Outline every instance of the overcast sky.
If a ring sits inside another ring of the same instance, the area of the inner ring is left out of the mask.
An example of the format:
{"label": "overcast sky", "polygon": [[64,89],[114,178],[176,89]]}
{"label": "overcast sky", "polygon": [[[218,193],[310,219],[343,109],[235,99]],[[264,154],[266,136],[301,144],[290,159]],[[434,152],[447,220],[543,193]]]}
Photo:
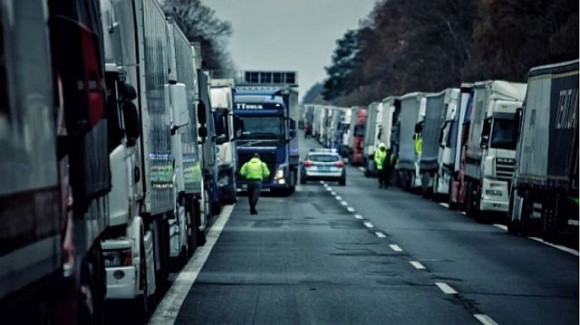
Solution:
{"label": "overcast sky", "polygon": [[313,85],[326,77],[324,67],[330,64],[332,53],[335,48],[335,41],[349,29],[357,28],[359,20],[368,16],[376,0],[203,0],[204,3],[216,11],[217,17],[232,22],[233,31],[228,48],[238,69],[245,70],[258,69],[281,70],[298,70],[298,78],[300,97]]}

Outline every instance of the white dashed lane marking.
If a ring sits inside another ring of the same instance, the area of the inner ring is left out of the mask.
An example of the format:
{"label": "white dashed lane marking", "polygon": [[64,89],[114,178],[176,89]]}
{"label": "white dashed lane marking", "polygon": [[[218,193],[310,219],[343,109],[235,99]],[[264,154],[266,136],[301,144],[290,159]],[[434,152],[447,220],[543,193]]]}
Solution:
{"label": "white dashed lane marking", "polygon": [[362,172],[364,172],[364,168],[362,167],[358,167],[358,169]]}
{"label": "white dashed lane marking", "polygon": [[442,202],[438,204],[446,208],[449,208],[449,205],[446,203]]}
{"label": "white dashed lane marking", "polygon": [[349,204],[345,201],[341,201],[341,205],[346,206]]}
{"label": "white dashed lane marking", "polygon": [[340,200],[338,201],[342,200],[342,197],[341,196],[335,196],[336,200]]}
{"label": "white dashed lane marking", "polygon": [[374,225],[371,223],[367,221],[363,223],[365,226],[366,227],[370,229],[370,228],[374,228]]}
{"label": "white dashed lane marking", "polygon": [[380,232],[375,232],[376,236],[379,238],[386,238],[386,235],[384,233]]}
{"label": "white dashed lane marking", "polygon": [[483,324],[486,325],[499,325],[488,316],[484,314],[474,314],[474,317]]}
{"label": "white dashed lane marking", "polygon": [[447,284],[443,282],[437,282],[436,285],[444,294],[457,294],[458,292],[452,288],[452,287]]}
{"label": "white dashed lane marking", "polygon": [[353,211],[354,213],[355,209],[351,207],[347,207],[347,210],[352,213]]}
{"label": "white dashed lane marking", "polygon": [[359,220],[362,220],[363,219],[362,215],[358,214],[355,214],[354,217]]}
{"label": "white dashed lane marking", "polygon": [[392,250],[398,252],[402,252],[403,250],[402,248],[395,244],[390,244],[392,245],[389,245]]}
{"label": "white dashed lane marking", "polygon": [[409,263],[414,267],[419,270],[423,270],[426,269],[425,266],[423,266],[420,262],[414,261],[410,261]]}

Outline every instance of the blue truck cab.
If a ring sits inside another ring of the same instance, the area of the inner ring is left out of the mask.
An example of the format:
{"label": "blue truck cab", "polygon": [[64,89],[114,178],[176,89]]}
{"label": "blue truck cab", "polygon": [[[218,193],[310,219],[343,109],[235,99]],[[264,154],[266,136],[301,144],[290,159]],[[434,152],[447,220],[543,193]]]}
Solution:
{"label": "blue truck cab", "polygon": [[[251,159],[254,153],[259,153],[262,161],[266,163],[270,171],[270,176],[263,181],[262,190],[290,194],[296,189],[299,159],[298,140],[296,133],[298,114],[298,94],[295,88],[296,72],[256,71],[243,71],[238,77],[234,99],[234,114],[237,118],[241,132],[237,139],[237,155],[239,167]],[[237,191],[245,191],[247,187],[246,181],[237,172]]]}

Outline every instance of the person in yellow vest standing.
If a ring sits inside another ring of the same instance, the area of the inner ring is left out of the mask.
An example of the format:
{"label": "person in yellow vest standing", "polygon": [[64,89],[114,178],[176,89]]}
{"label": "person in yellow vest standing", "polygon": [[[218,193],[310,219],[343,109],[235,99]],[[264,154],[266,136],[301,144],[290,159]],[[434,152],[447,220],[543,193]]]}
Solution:
{"label": "person in yellow vest standing", "polygon": [[243,164],[240,170],[240,175],[247,180],[248,184],[248,195],[250,210],[251,215],[257,215],[256,205],[258,201],[261,191],[262,181],[270,175],[270,172],[266,164],[260,160],[260,157],[258,153],[255,153],[253,157],[247,162]]}
{"label": "person in yellow vest standing", "polygon": [[380,143],[377,150],[374,155],[374,161],[376,166],[378,182],[379,182],[379,188],[383,188],[385,184],[385,173],[384,167],[387,154],[386,149],[386,147],[384,143]]}

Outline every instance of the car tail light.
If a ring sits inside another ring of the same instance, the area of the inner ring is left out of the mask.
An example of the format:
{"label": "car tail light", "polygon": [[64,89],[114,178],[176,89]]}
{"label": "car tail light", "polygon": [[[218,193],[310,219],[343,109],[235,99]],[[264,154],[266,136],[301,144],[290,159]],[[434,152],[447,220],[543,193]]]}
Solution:
{"label": "car tail light", "polygon": [[340,161],[339,161],[335,163],[336,166],[341,168],[344,167],[344,162]]}
{"label": "car tail light", "polygon": [[308,160],[307,159],[304,163],[304,167],[310,167],[314,165],[314,163],[312,161]]}

